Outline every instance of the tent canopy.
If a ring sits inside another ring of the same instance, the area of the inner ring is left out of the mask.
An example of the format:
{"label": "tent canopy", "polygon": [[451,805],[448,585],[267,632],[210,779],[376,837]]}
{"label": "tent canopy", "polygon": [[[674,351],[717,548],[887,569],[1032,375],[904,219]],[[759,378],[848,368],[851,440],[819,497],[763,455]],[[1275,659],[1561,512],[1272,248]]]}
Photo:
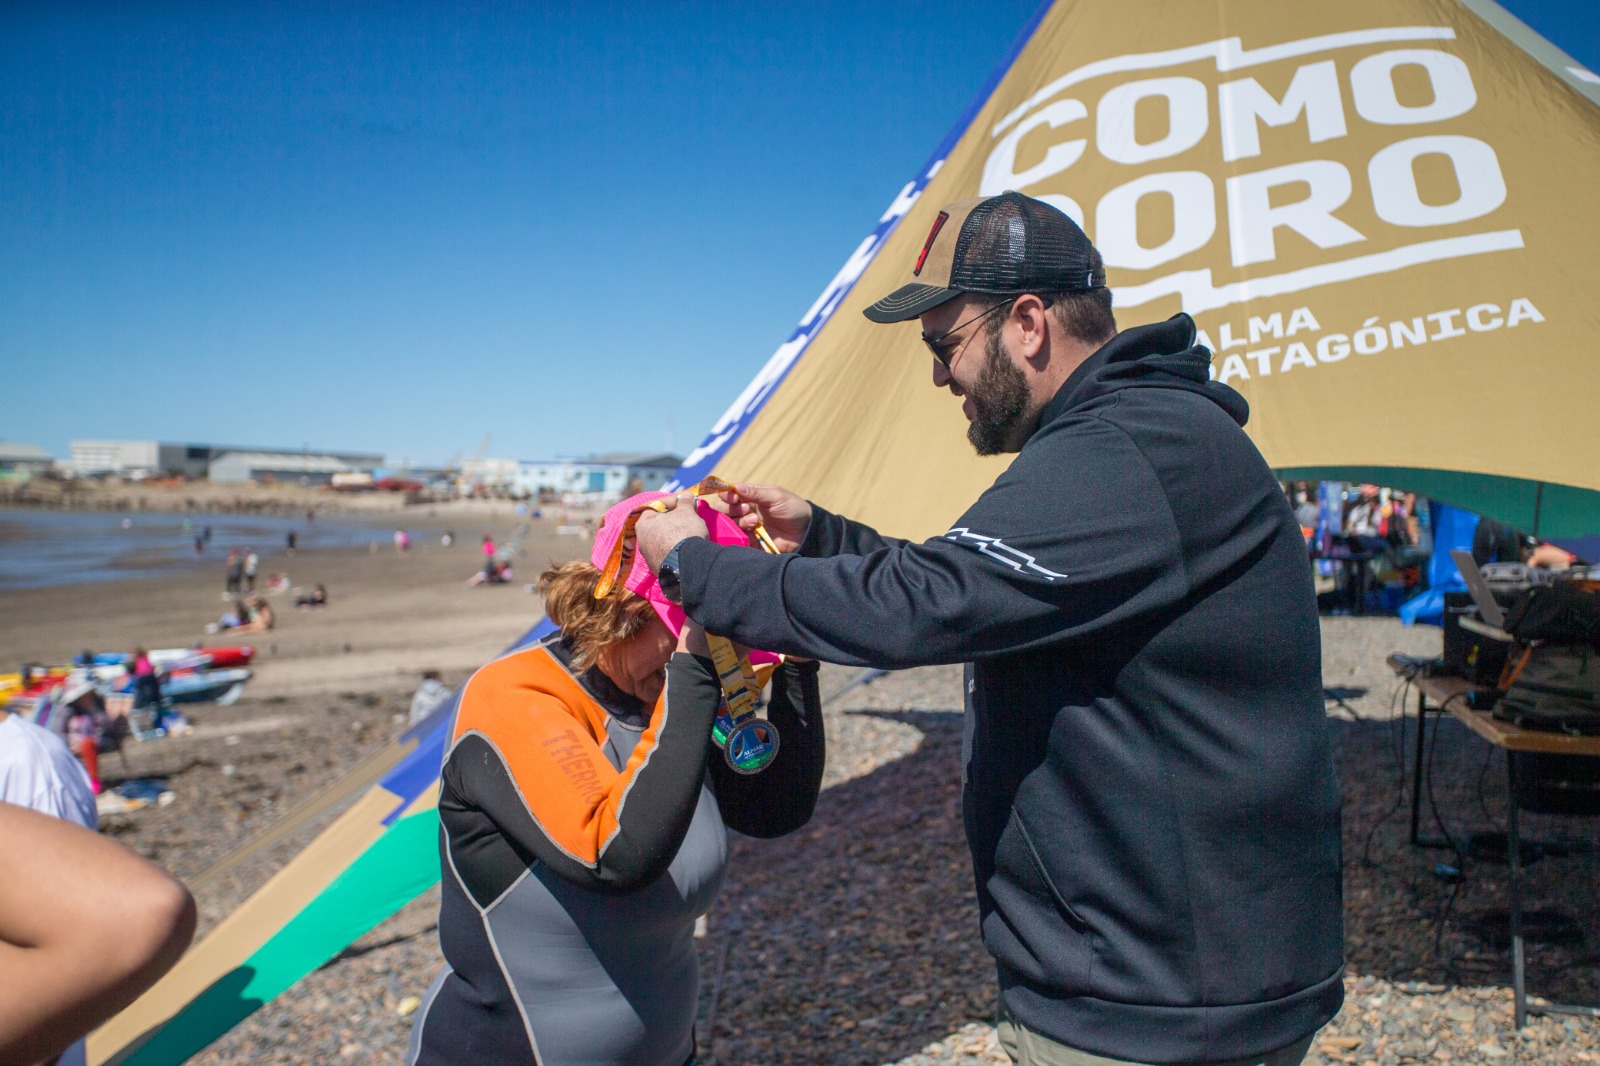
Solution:
{"label": "tent canopy", "polygon": [[1212,375],[1241,391],[1253,406],[1248,432],[1283,476],[1374,481],[1401,486],[1549,535],[1576,536],[1600,527],[1600,463],[1594,462],[1600,364],[1589,352],[1600,323],[1592,251],[1599,241],[1600,81],[1493,4],[1379,0],[1317,6],[1246,0],[1207,5],[1152,1],[1137,19],[1107,5],[1066,1],[1049,6],[971,121],[908,186],[797,330],[688,462],[685,480],[713,467],[725,477],[777,482],[900,536],[937,535],[994,479],[1004,461],[971,456],[955,402],[929,385],[930,366],[914,325],[871,326],[859,311],[895,286],[944,202],[1013,189],[1050,201],[1080,221],[1103,253],[1123,326],[1190,312],[1215,355]]}

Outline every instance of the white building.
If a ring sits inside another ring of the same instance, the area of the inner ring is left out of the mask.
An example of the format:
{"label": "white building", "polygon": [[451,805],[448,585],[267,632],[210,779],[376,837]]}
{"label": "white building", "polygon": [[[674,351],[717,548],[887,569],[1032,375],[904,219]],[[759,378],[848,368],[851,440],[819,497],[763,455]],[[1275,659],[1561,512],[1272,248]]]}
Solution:
{"label": "white building", "polygon": [[671,478],[681,464],[681,457],[663,453],[611,453],[581,458],[565,458],[543,461],[529,461],[521,464],[515,487],[517,493],[535,497],[543,493],[559,495],[578,494],[620,498],[629,491],[649,491],[658,489]]}
{"label": "white building", "polygon": [[95,474],[140,475],[154,474],[160,472],[160,443],[156,441],[98,440],[72,440],[69,445],[70,451],[69,466],[75,473],[89,475]]}
{"label": "white building", "polygon": [[462,480],[467,491],[477,493],[502,494],[515,492],[521,466],[518,460],[506,458],[483,458],[465,463]]}

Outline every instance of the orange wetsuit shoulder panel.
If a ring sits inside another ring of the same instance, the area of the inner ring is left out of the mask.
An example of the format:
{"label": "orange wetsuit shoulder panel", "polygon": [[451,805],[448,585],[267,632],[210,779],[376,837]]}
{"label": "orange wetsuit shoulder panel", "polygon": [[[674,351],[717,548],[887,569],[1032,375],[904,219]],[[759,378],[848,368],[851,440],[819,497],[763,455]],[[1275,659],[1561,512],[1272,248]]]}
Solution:
{"label": "orange wetsuit shoulder panel", "polygon": [[527,810],[550,840],[569,856],[591,868],[597,865],[606,845],[615,836],[630,784],[648,761],[667,717],[665,694],[657,701],[648,726],[621,772],[616,770],[603,749],[608,714],[547,649],[536,646],[503,657],[477,671],[464,689],[454,727],[452,746],[473,732],[485,738],[500,755]]}

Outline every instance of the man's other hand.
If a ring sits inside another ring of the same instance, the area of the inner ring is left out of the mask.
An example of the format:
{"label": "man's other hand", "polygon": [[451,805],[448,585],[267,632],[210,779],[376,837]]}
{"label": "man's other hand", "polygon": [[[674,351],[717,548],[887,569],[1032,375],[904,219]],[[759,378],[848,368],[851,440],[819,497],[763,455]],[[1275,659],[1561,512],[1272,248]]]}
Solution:
{"label": "man's other hand", "polygon": [[780,552],[796,552],[804,539],[812,518],[812,506],[799,495],[778,486],[762,484],[738,484],[736,493],[723,493],[729,513],[746,532],[752,532],[758,523],[763,524]]}
{"label": "man's other hand", "polygon": [[648,510],[641,514],[635,527],[638,549],[652,572],[658,571],[661,563],[673,546],[683,539],[691,537],[708,538],[710,531],[694,506],[679,506],[679,498],[670,498],[670,510],[663,513]]}

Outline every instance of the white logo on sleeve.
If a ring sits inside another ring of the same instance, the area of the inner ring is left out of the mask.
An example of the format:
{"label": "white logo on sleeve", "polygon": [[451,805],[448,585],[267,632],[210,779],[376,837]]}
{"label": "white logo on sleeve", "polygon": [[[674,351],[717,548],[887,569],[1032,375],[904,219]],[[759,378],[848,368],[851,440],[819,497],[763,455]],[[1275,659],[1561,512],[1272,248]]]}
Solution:
{"label": "white logo on sleeve", "polygon": [[1069,575],[1051,571],[1037,564],[1035,557],[1005,544],[1000,539],[974,533],[965,527],[957,527],[946,533],[945,538],[955,542],[975,545],[980,552],[1020,572],[1026,570],[1039,574],[1052,581]]}

